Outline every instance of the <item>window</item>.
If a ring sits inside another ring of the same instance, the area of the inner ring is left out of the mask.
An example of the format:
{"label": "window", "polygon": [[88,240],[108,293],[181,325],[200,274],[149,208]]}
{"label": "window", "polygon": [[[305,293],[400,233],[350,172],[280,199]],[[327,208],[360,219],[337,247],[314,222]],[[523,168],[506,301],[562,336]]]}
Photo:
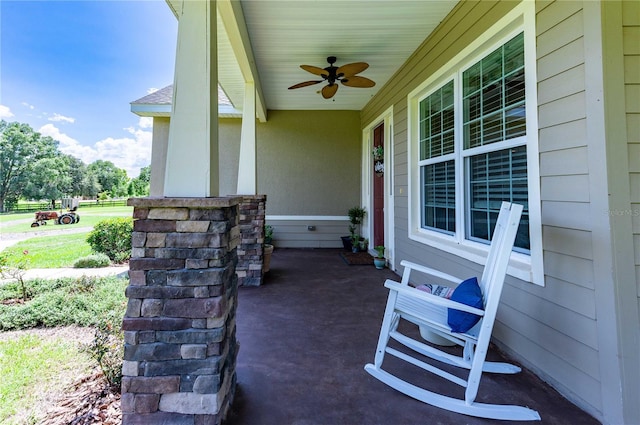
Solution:
{"label": "window", "polygon": [[[535,60],[526,60],[525,47],[527,40],[521,15],[521,24],[510,23],[496,30],[496,36],[489,35],[460,54],[422,85],[409,95],[410,145],[409,153],[410,169],[410,238],[480,263],[484,262],[502,201],[516,202],[524,206],[509,272],[525,280],[542,284],[541,235],[539,224],[539,188],[538,183],[536,102],[535,87]],[[538,229],[531,235],[531,213]],[[539,265],[533,265],[532,256]]]}
{"label": "window", "polygon": [[[419,102],[419,134],[422,208],[421,217],[422,227],[450,234],[456,233],[456,191],[464,189],[455,187],[456,163],[464,162],[463,178],[467,189],[465,208],[462,214],[465,220],[466,238],[485,243],[490,241],[502,200],[524,204],[523,219],[519,229],[516,247],[526,252],[529,248],[527,175],[526,130],[524,44],[522,32],[460,73],[462,83],[460,93],[456,93],[454,79],[445,83]],[[463,126],[462,143],[456,143],[455,122],[456,113],[462,115]],[[455,111],[454,100],[456,95],[462,98],[460,111]],[[483,152],[473,154],[476,149]],[[510,144],[505,150],[505,142]]]}
{"label": "window", "polygon": [[455,232],[455,171],[454,162],[451,158],[454,151],[454,101],[453,82],[450,82],[420,102],[420,160],[426,164],[422,167],[423,203],[423,209],[422,219],[423,227],[428,227],[450,232]]}
{"label": "window", "polygon": [[528,252],[530,247],[529,236],[527,170],[526,150],[523,145],[516,148],[502,150],[485,154],[476,155],[468,159],[469,195],[468,219],[469,223],[468,235],[470,239],[490,242],[502,200],[522,204],[524,207],[519,228],[516,236],[515,247]]}

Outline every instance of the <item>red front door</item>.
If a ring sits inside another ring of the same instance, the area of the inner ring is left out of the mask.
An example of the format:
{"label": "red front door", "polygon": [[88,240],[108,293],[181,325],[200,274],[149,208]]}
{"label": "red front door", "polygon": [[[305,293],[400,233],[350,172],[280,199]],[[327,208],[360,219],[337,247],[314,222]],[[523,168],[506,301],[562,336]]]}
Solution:
{"label": "red front door", "polygon": [[[384,245],[384,179],[383,174],[376,173],[375,169],[371,172],[374,174],[372,178],[373,182],[373,246]],[[384,123],[374,129],[373,134],[373,147],[384,146]]]}

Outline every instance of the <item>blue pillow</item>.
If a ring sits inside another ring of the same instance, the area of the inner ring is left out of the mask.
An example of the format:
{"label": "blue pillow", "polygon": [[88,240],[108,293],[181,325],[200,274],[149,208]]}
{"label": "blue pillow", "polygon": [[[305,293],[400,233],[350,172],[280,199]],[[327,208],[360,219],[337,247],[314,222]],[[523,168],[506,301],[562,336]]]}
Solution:
{"label": "blue pillow", "polygon": [[[464,281],[458,285],[451,296],[451,300],[474,307],[479,309],[483,309],[483,296],[476,277],[472,277]],[[479,315],[450,308],[448,310],[448,324],[451,328],[453,332],[460,333],[464,333],[471,329],[480,319]]]}

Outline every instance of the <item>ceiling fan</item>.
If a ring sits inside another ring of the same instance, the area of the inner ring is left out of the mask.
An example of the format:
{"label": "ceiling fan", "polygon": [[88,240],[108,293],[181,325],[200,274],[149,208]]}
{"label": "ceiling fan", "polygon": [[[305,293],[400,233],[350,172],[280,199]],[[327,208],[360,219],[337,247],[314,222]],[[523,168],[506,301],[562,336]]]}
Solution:
{"label": "ceiling fan", "polygon": [[330,99],[335,95],[338,89],[338,81],[347,87],[368,88],[375,86],[375,82],[365,77],[355,75],[369,68],[368,63],[360,62],[351,63],[338,67],[333,65],[337,59],[335,56],[330,56],[326,59],[330,66],[324,68],[308,65],[300,65],[301,68],[311,73],[322,77],[322,80],[312,80],[299,83],[287,88],[290,89],[295,89],[314,85],[320,83],[327,82],[328,84],[319,91],[325,99]]}

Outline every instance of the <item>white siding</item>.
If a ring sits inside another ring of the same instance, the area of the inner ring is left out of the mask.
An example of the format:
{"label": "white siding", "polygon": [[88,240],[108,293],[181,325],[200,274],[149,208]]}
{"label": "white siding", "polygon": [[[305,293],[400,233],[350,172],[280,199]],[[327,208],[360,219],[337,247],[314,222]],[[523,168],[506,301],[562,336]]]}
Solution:
{"label": "white siding", "polygon": [[[321,218],[312,218],[308,219],[298,218],[292,219],[282,218],[272,219],[267,214],[266,224],[272,225],[274,230],[273,241],[273,245],[278,248],[339,248],[343,246],[340,238],[343,236],[349,236],[349,223],[345,215],[344,220],[324,220]],[[308,226],[314,226],[315,230],[309,230]]]}

